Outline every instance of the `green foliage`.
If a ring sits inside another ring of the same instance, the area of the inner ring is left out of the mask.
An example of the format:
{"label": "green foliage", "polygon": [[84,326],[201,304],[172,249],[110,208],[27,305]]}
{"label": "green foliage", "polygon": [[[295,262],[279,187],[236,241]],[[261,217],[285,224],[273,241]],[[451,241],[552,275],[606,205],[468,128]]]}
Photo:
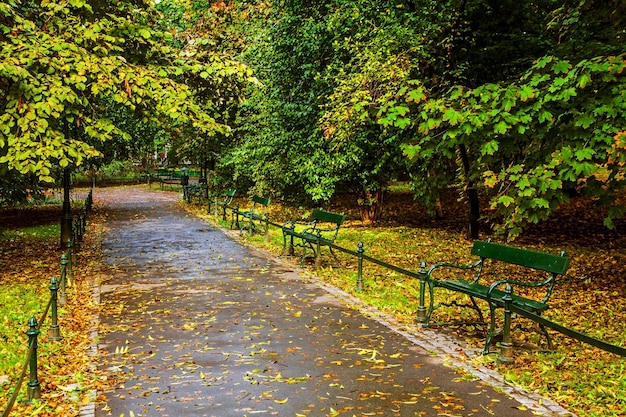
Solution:
{"label": "green foliage", "polygon": [[42,1],[36,4],[19,1],[4,4],[0,10],[0,42],[0,84],[2,113],[0,117],[0,148],[5,150],[0,162],[22,173],[34,173],[42,180],[51,182],[54,166],[81,165],[86,159],[101,156],[96,144],[118,137],[128,140],[132,136],[97,107],[105,103],[128,108],[143,119],[171,128],[187,124],[206,135],[225,134],[229,132],[228,127],[217,120],[214,107],[199,104],[192,89],[185,84],[184,74],[204,74],[216,91],[207,100],[214,100],[228,95],[220,93],[219,86],[228,84],[224,74],[236,79],[242,71],[240,66],[218,57],[212,61],[197,61],[164,44],[173,37],[170,33],[158,30],[154,13],[147,3],[119,2],[114,5],[95,1],[59,1]]}
{"label": "green foliage", "polygon": [[[251,21],[262,18],[264,7],[253,2],[241,2],[233,3],[174,0],[163,0],[156,7],[162,12],[160,23],[165,30],[174,34],[172,40],[168,42],[180,50],[179,57],[181,63],[190,65],[188,71],[174,73],[176,79],[192,87],[194,95],[204,110],[208,112],[221,124],[231,126],[234,122],[235,116],[247,88],[258,82],[249,67],[235,60],[246,46],[250,37],[256,36],[251,28]],[[195,127],[186,126],[179,129],[167,132],[170,136],[168,141],[170,161],[186,160],[195,163],[208,171],[223,171],[223,167],[218,164],[233,140],[229,130],[214,133],[201,131]]]}
{"label": "green foliage", "polygon": [[546,57],[538,61],[518,82],[505,85],[487,84],[474,89],[461,89],[445,98],[428,101],[413,123],[419,123],[418,131],[424,135],[419,143],[406,145],[406,153],[421,161],[441,157],[444,145],[451,155],[455,143],[462,143],[474,150],[474,174],[485,186],[485,191],[490,197],[490,205],[503,220],[502,226],[514,234],[527,223],[536,223],[546,219],[559,204],[567,200],[572,191],[610,197],[614,190],[623,188],[622,164],[608,162],[610,157],[623,160],[623,148],[614,146],[615,138],[626,123],[624,91],[626,80],[622,74],[626,64],[625,55],[612,57],[602,57],[581,61],[575,64],[553,57]]}
{"label": "green foliage", "polygon": [[[623,36],[623,19],[610,17],[622,6],[611,2],[602,7],[579,6],[573,13],[577,16],[568,27],[569,47],[565,48],[561,43],[550,45],[552,52],[560,52],[562,56],[546,54],[527,67],[522,64],[533,54],[546,48],[545,39],[537,34],[535,44],[526,51],[527,55],[516,68],[517,78],[508,77],[512,67],[502,71],[501,79],[488,82],[475,81],[443,90],[429,86],[428,80],[417,79],[399,89],[397,95],[398,104],[382,108],[384,112],[377,122],[384,126],[396,125],[416,134],[404,143],[404,151],[413,163],[414,186],[419,195],[427,196],[436,191],[433,182],[441,187],[453,184],[463,188],[468,182],[483,184],[482,192],[489,200],[490,212],[500,231],[513,236],[528,224],[546,220],[558,205],[567,201],[572,192],[593,195],[610,205],[614,200],[613,193],[624,186],[622,166],[624,159],[620,137],[625,125],[625,79],[623,75],[626,59],[622,49],[612,41],[598,49],[579,23],[599,25],[597,19],[611,20],[612,32],[617,37]],[[555,28],[563,10],[544,7],[539,16],[532,19],[535,28],[537,19],[551,20],[551,27]],[[456,170],[460,163],[456,153],[459,146],[464,146],[470,153],[471,165],[469,173]],[[584,40],[591,43],[589,52],[616,53],[602,56],[583,56],[579,44],[574,55],[573,43]],[[611,224],[612,216],[621,215],[622,210],[611,210],[606,223]],[[512,13],[528,10],[522,2]],[[608,37],[606,28],[599,37]],[[476,40],[485,34],[477,32]],[[472,72],[472,65],[467,65],[467,71]],[[459,56],[472,57],[461,52]]]}
{"label": "green foliage", "polygon": [[130,161],[115,161],[103,166],[99,169],[98,174],[104,179],[113,179],[128,178],[135,179],[140,178],[140,173],[137,167]]}
{"label": "green foliage", "polygon": [[398,119],[386,126],[375,122],[379,108],[369,105],[379,100],[381,106],[403,115],[408,109],[400,103],[395,104],[395,93],[419,68],[419,61],[425,59],[419,31],[424,28],[423,21],[405,6],[387,2],[382,5],[366,0],[351,2],[329,0],[317,2],[290,2],[283,7],[275,7],[270,17],[275,24],[262,28],[257,40],[244,56],[257,70],[262,84],[241,110],[237,135],[241,138],[231,160],[238,178],[249,178],[261,188],[269,189],[288,198],[305,192],[314,201],[327,201],[339,187],[347,187],[355,192],[365,207],[380,204],[380,199],[374,196],[405,169],[400,147],[403,132],[398,130],[405,122]]}

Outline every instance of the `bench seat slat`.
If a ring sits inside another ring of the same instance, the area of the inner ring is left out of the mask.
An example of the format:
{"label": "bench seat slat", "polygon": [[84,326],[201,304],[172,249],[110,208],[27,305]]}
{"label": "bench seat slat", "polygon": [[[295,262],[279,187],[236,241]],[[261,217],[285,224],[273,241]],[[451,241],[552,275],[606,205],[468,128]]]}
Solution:
{"label": "bench seat slat", "polygon": [[[477,297],[484,300],[488,300],[489,287],[467,281],[438,281],[437,286],[445,288],[454,291]],[[536,300],[526,298],[516,294],[512,294],[513,303],[522,308],[538,312],[546,310],[549,306],[547,304]],[[491,294],[491,301],[500,304],[504,304],[502,299],[506,293],[502,290],[494,289]]]}

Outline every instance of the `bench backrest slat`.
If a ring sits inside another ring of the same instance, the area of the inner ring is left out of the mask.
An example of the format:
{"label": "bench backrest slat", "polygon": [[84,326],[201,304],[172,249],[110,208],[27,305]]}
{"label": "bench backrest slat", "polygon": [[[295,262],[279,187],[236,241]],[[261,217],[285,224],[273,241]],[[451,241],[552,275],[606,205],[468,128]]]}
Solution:
{"label": "bench backrest slat", "polygon": [[320,209],[314,209],[311,216],[312,220],[317,221],[327,222],[334,223],[338,226],[342,224],[345,218],[345,214],[339,214],[330,212]]}
{"label": "bench backrest slat", "polygon": [[555,255],[534,251],[496,244],[489,242],[479,241],[475,241],[471,253],[478,256],[485,258],[493,259],[522,266],[534,269],[541,270],[557,274],[565,274],[569,265],[570,260],[568,257]]}
{"label": "bench backrest slat", "polygon": [[268,205],[269,207],[270,199],[271,198],[264,198],[259,196],[255,194],[255,195],[252,196],[252,201],[256,204],[260,204],[267,207]]}

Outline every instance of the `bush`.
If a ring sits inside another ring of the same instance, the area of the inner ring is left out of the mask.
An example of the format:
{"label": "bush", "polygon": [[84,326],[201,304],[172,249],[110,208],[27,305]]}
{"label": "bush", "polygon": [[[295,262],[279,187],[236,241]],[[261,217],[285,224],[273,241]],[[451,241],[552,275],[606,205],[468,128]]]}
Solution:
{"label": "bush", "polygon": [[140,173],[137,167],[133,165],[132,161],[114,161],[109,164],[101,167],[98,173],[101,174],[98,176],[104,179],[136,179],[140,178]]}

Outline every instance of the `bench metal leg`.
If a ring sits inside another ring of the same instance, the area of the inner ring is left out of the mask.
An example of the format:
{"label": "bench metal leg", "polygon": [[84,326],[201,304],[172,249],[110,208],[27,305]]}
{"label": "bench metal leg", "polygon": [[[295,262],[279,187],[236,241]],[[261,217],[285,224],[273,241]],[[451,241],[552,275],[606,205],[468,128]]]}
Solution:
{"label": "bench metal leg", "polygon": [[545,337],[547,342],[548,348],[548,350],[553,351],[554,349],[553,345],[552,340],[548,332],[546,327],[542,324],[537,323],[540,330],[539,332]]}
{"label": "bench metal leg", "polygon": [[495,315],[496,307],[493,303],[489,303],[490,313],[490,323],[485,343],[485,346],[482,354],[486,355],[490,353],[490,347],[492,339],[495,333]]}
{"label": "bench metal leg", "polygon": [[420,265],[420,270],[418,271],[420,282],[420,292],[419,305],[417,310],[417,314],[416,321],[423,323],[425,323],[427,315],[427,309],[425,305],[425,294],[427,278],[428,273],[426,269],[426,263],[422,261]]}
{"label": "bench metal leg", "polygon": [[[230,224],[231,229],[235,228],[233,227],[240,228],[239,219],[239,205],[236,205],[234,209],[231,214],[231,226]],[[226,209],[224,206],[224,219],[225,221],[225,217]]]}
{"label": "bench metal leg", "polygon": [[305,239],[302,239],[302,243],[301,247],[303,248],[302,257],[301,255],[300,265],[303,265],[305,260],[307,257],[307,250],[309,249],[313,252],[314,258],[315,256],[315,249],[311,242]]}
{"label": "bench metal leg", "polygon": [[332,248],[333,247],[328,246],[330,254],[331,254],[337,265],[339,265],[339,260],[335,253],[334,252]]}
{"label": "bench metal leg", "polygon": [[320,241],[319,236],[316,242],[315,259],[315,267],[316,269],[320,267],[321,265],[321,248]]}
{"label": "bench metal leg", "polygon": [[[279,257],[288,256],[293,256],[295,255],[295,251],[293,239],[294,238],[292,234],[290,234],[287,232],[290,230],[294,230],[292,229],[285,228],[284,230],[283,228],[283,248]],[[289,234],[289,239],[287,237],[288,234]]]}

